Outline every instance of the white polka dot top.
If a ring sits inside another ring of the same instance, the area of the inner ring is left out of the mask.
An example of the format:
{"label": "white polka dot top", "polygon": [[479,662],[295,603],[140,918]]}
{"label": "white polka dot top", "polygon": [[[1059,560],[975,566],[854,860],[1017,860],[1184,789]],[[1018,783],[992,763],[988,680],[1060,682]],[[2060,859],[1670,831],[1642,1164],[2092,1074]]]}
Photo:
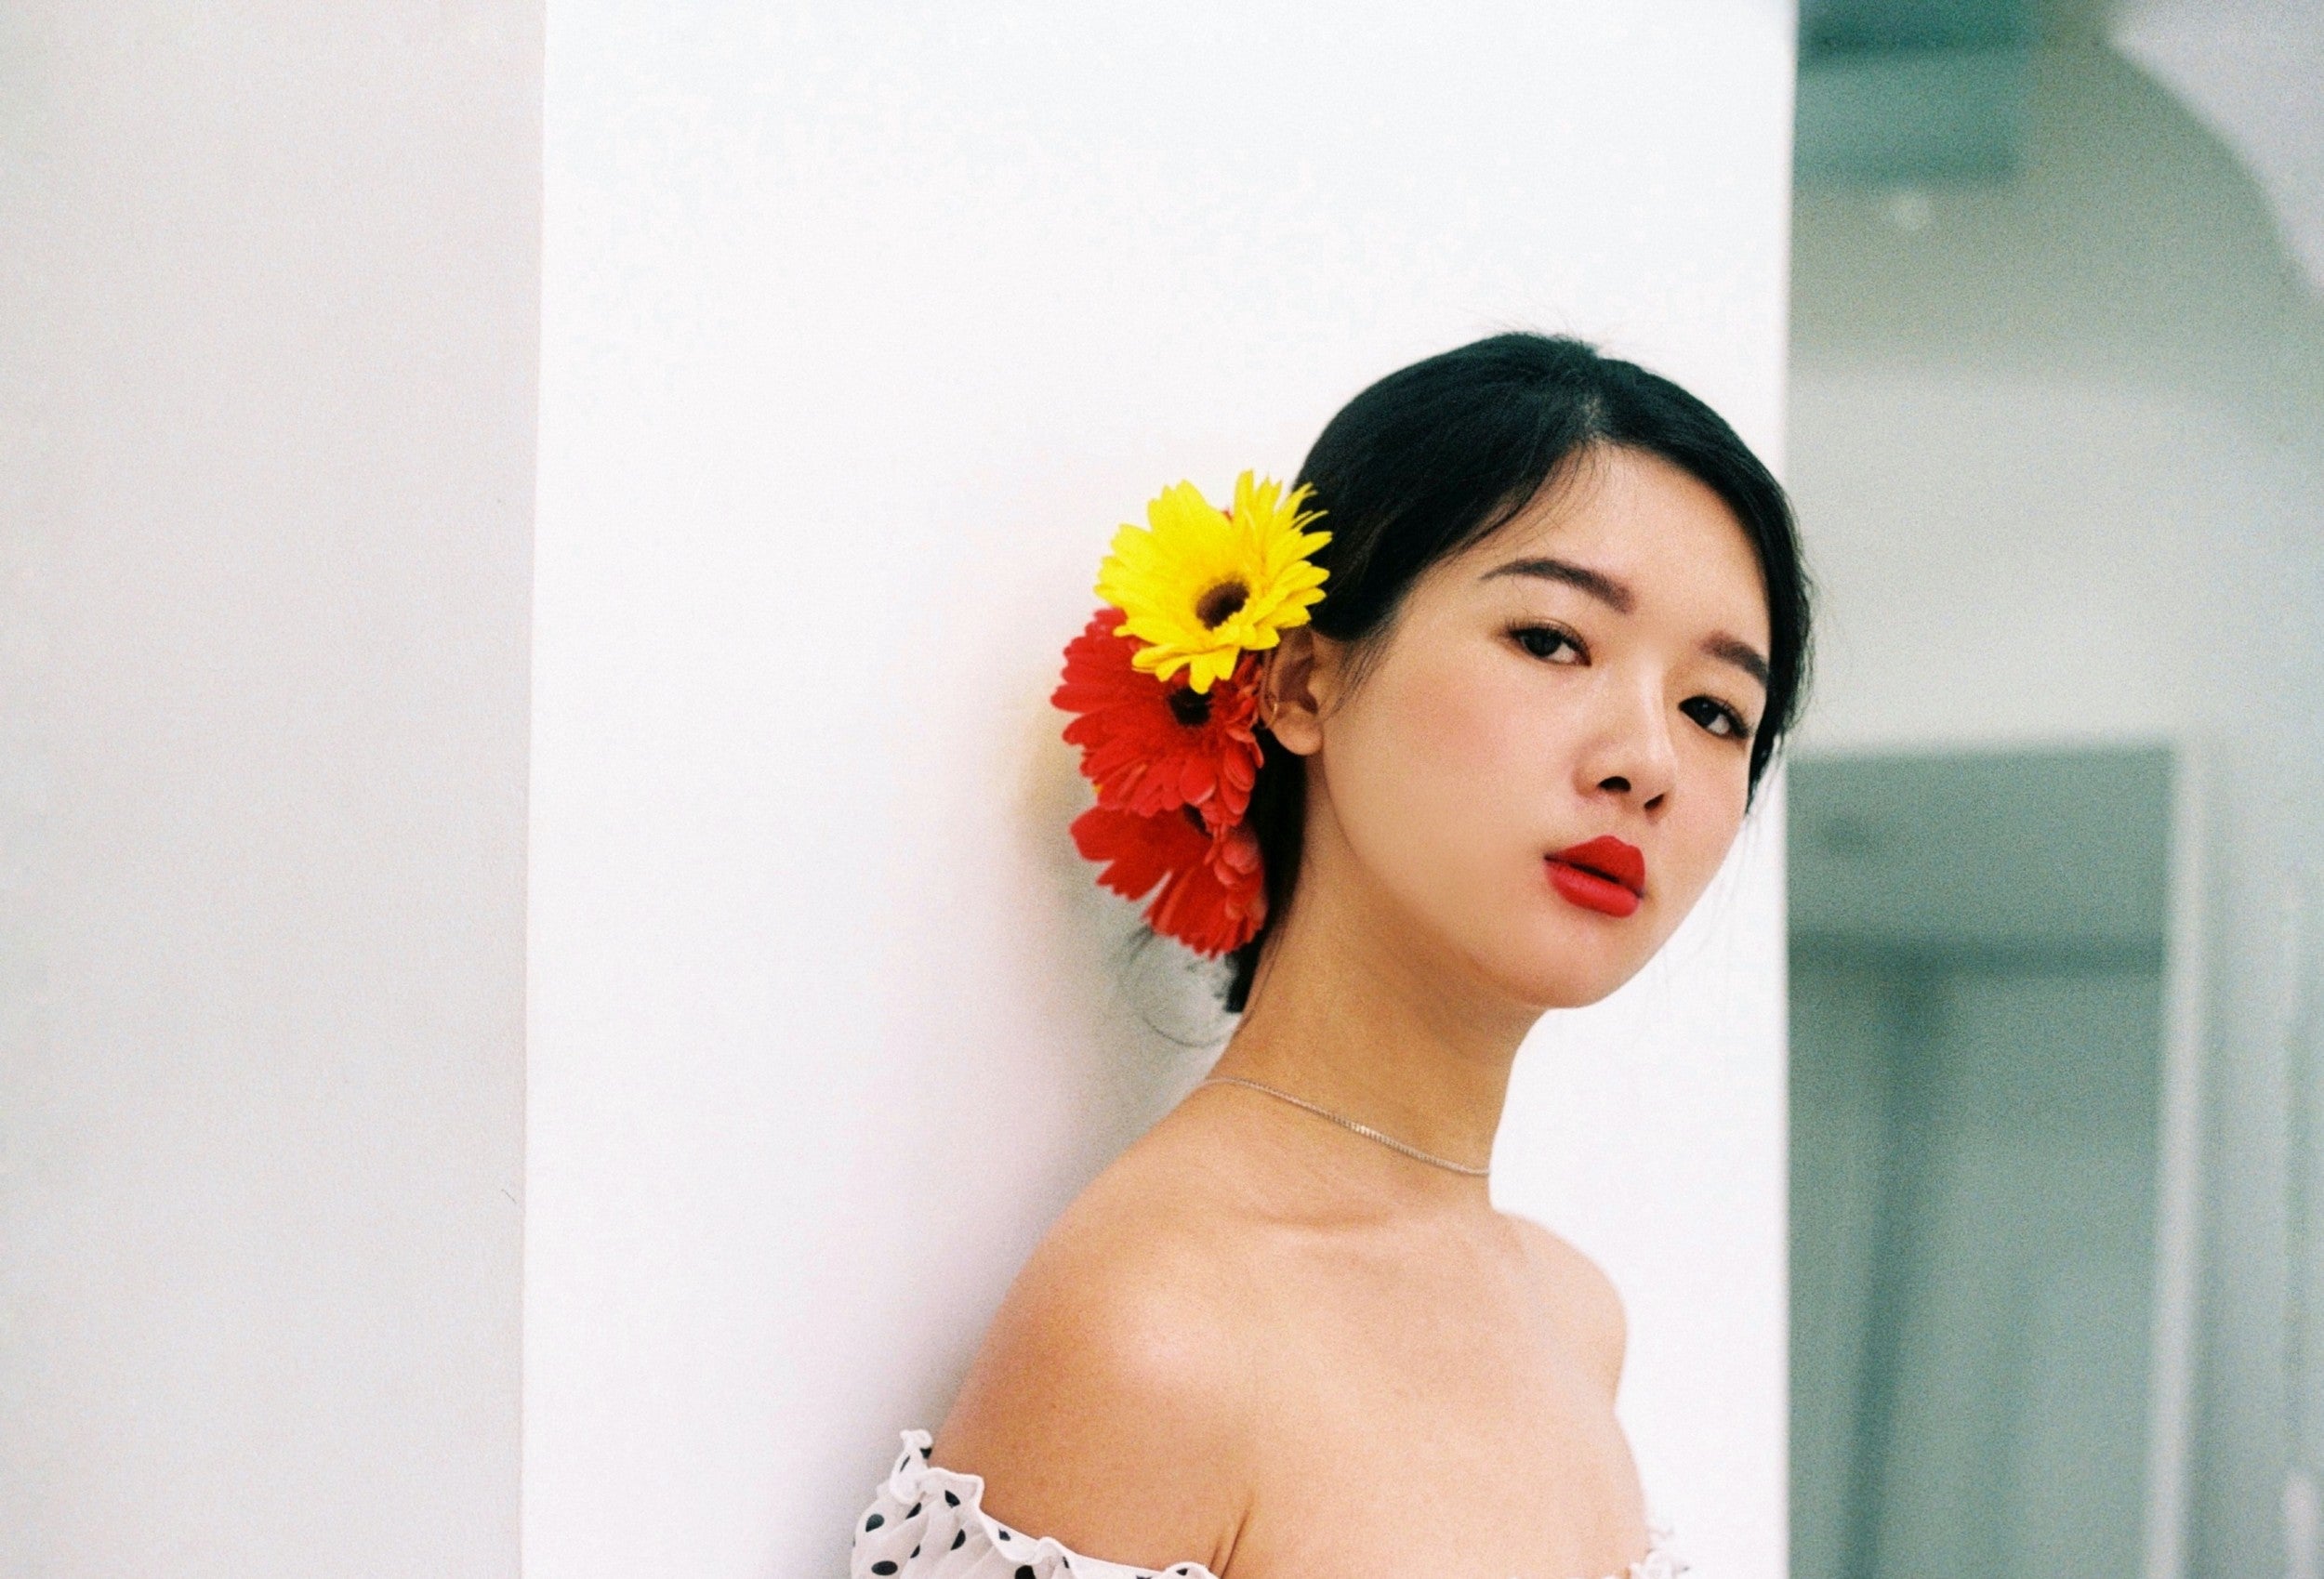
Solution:
{"label": "white polka dot top", "polygon": [[[1048,1537],[1034,1538],[1002,1524],[981,1509],[982,1478],[935,1467],[929,1459],[932,1439],[924,1429],[903,1432],[904,1451],[855,1529],[849,1579],[1216,1579],[1204,1564],[1185,1561],[1155,1571],[1084,1557]],[[1688,1570],[1669,1550],[1663,1531],[1654,1530],[1648,1553],[1617,1579],[1675,1579]]]}

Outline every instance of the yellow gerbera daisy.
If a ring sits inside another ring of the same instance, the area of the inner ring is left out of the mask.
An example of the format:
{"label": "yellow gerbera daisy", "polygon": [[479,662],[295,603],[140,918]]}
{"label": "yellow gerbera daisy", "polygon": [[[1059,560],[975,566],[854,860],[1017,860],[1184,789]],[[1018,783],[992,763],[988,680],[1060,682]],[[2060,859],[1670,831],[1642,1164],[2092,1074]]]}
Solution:
{"label": "yellow gerbera daisy", "polygon": [[1232,515],[1210,506],[1189,481],[1168,488],[1148,505],[1149,527],[1121,526],[1096,584],[1098,596],[1124,612],[1121,631],[1146,643],[1131,659],[1135,666],[1167,679],[1184,667],[1192,690],[1202,693],[1234,670],[1242,651],[1276,646],[1281,629],[1307,623],[1327,572],[1308,559],[1331,534],[1302,530],[1322,512],[1300,509],[1311,491],[1304,486],[1285,496],[1280,484],[1245,472],[1236,480]]}

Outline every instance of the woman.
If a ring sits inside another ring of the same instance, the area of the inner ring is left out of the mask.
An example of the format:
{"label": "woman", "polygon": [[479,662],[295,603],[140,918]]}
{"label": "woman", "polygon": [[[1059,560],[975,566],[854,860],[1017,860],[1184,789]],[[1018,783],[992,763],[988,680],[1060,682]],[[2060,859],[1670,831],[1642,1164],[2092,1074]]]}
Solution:
{"label": "woman", "polygon": [[[1084,1191],[1024,1267],[934,1442],[917,1433],[856,1533],[853,1574],[923,1579],[1170,1573],[1227,1579],[1569,1579],[1670,1573],[1613,1406],[1624,1352],[1624,1314],[1605,1275],[1557,1234],[1491,1206],[1485,1175],[1516,1049],[1544,1011],[1598,1002],[1634,975],[1668,939],[1719,868],[1800,696],[1807,641],[1807,594],[1782,490],[1723,421],[1676,385],[1572,340],[1508,334],[1423,361],[1367,388],[1325,428],[1301,475],[1330,539],[1313,553],[1322,595],[1267,632],[1248,667],[1262,757],[1228,833],[1255,843],[1265,888],[1234,956],[1226,1006],[1243,1014],[1212,1074]],[[1182,814],[1201,829],[1214,799]]]}

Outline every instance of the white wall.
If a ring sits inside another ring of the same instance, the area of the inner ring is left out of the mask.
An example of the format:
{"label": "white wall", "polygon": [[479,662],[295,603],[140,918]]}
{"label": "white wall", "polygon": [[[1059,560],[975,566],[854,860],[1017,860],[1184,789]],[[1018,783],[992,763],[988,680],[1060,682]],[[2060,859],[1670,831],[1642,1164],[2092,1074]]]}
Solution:
{"label": "white wall", "polygon": [[2202,1292],[2189,1572],[2278,1572],[2284,1559],[2278,1510],[2286,1467],[2286,1161],[2295,1066],[2280,1005],[2296,997],[2282,933],[2289,902],[2324,900],[2324,723],[2315,706],[2324,640],[2324,320],[2256,184],[2221,142],[2152,82],[2105,51],[2073,48],[2037,60],[2027,168],[2014,184],[1936,192],[1907,226],[1885,192],[1803,194],[1797,216],[1791,480],[1825,594],[1820,680],[1804,746],[1828,750],[1954,748],[1999,743],[2171,740],[2195,757],[2209,784],[2210,1050]]}
{"label": "white wall", "polygon": [[527,609],[537,335],[539,12],[520,1],[82,5],[33,0],[0,12],[0,1572],[64,1576],[513,1575],[517,1559]]}
{"label": "white wall", "polygon": [[[558,1],[549,15],[541,485],[536,584],[526,1338],[525,1541],[530,1568],[553,1576],[828,1574],[900,1428],[934,1422],[1019,1259],[1076,1190],[1193,1077],[1222,1028],[1164,949],[1126,961],[1130,913],[1100,897],[1063,834],[1082,792],[1045,698],[1112,526],[1181,475],[1218,489],[1244,465],[1288,474],[1329,413],[1375,375],[1507,324],[1579,330],[1688,381],[1772,456],[1780,451],[1792,20],[1776,0],[1344,8],[1200,2],[1142,14],[1062,4],[873,7]],[[1626,1401],[1656,1505],[1707,1572],[1774,1579],[1783,1553],[1783,1144],[1778,825],[1755,832],[1738,875],[1645,986],[1527,1054],[1500,1159],[1503,1197],[1570,1229],[1616,1270],[1637,1333]]]}

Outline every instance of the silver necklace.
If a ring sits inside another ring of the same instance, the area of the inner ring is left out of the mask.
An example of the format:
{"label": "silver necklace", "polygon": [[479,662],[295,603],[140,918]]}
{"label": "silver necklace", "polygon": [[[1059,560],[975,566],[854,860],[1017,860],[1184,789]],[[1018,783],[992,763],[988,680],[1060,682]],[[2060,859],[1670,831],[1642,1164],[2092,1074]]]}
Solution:
{"label": "silver necklace", "polygon": [[1431,1153],[1292,1094],[1259,1082],[1240,1077],[1213,1075],[1199,1082],[1195,1088],[1214,1085],[1236,1086],[1268,1095],[1322,1118],[1410,1158],[1465,1177],[1483,1178],[1489,1176],[1489,1166],[1473,1166]]}

